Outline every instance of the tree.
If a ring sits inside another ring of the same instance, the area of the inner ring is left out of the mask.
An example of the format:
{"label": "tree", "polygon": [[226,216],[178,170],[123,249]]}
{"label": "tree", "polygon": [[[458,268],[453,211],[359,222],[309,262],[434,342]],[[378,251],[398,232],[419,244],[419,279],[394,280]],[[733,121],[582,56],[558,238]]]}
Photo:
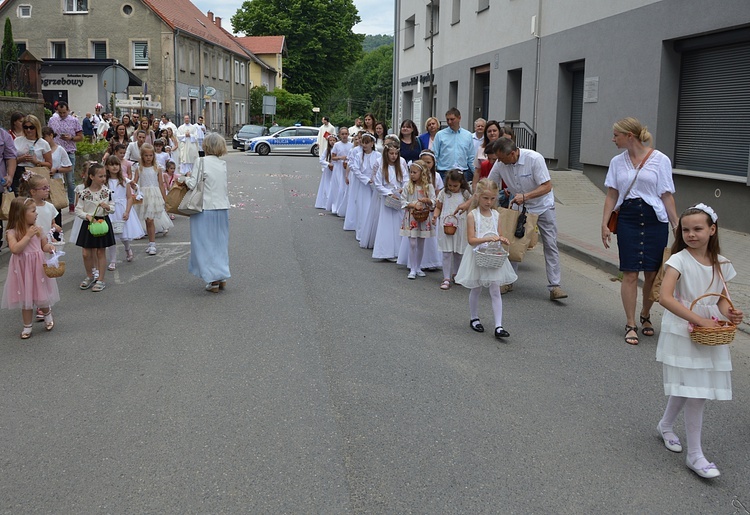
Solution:
{"label": "tree", "polygon": [[265,86],[257,86],[250,89],[250,114],[253,121],[257,123],[263,123],[262,106],[263,96],[268,95],[274,96],[277,99],[275,120],[282,125],[289,125],[295,123],[309,124],[311,120],[313,104],[311,99],[308,94],[299,95],[290,93],[284,89],[276,88],[273,92],[269,92]]}
{"label": "tree", "polygon": [[8,80],[9,76],[13,74],[13,68],[18,65],[16,63],[18,60],[18,48],[14,40],[12,32],[12,27],[10,17],[8,17],[5,22],[2,48],[0,51],[0,70],[3,75],[3,79]]}
{"label": "tree", "polygon": [[284,35],[289,53],[284,62],[284,72],[289,76],[285,81],[285,89],[293,93],[303,94],[308,93],[313,101],[319,104],[338,81],[344,78],[349,64],[358,60],[361,54],[363,35],[352,33],[352,28],[361,20],[352,0],[247,0],[231,19],[234,32],[243,32],[250,36]]}
{"label": "tree", "polygon": [[390,120],[392,112],[390,105],[392,100],[393,78],[393,47],[389,45],[379,47],[372,51],[366,53],[363,58],[350,67],[345,78],[336,89],[332,90],[323,105],[325,112],[330,114],[330,118],[334,125],[351,125],[357,116],[361,116],[368,112],[372,113],[378,121]]}

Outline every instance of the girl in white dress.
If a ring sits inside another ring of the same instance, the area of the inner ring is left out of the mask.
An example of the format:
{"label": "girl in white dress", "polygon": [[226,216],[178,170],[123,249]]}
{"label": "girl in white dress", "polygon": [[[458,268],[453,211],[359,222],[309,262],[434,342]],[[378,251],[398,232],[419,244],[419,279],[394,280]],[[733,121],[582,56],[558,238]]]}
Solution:
{"label": "girl in white dress", "polygon": [[359,182],[359,186],[356,194],[356,215],[355,238],[361,242],[361,235],[367,219],[370,208],[374,190],[373,184],[375,172],[381,167],[382,154],[374,150],[375,139],[370,133],[365,132],[362,136],[362,140],[361,147],[357,149],[350,161],[350,170],[354,180]]}
{"label": "girl in white dress", "polygon": [[[357,208],[360,192],[363,186],[358,176],[359,171],[352,166],[357,154],[361,152],[362,135],[368,134],[361,130],[353,138],[353,146],[349,153],[345,162],[347,167],[348,191],[346,195],[347,200],[347,204],[343,229],[346,231],[356,231],[358,211]],[[370,140],[370,137],[364,139]]]}
{"label": "girl in white dress", "polygon": [[500,286],[514,282],[518,278],[507,258],[500,268],[478,267],[473,250],[479,244],[499,241],[508,246],[509,241],[501,235],[499,212],[495,209],[499,190],[498,185],[488,179],[481,179],[477,185],[477,190],[468,215],[466,224],[468,244],[465,249],[461,263],[455,278],[456,282],[470,289],[469,301],[470,315],[470,327],[476,332],[484,332],[484,328],[480,322],[478,304],[482,287],[487,287],[490,293],[495,321],[495,337],[499,339],[510,337],[509,332],[503,328],[502,321],[503,312]]}
{"label": "girl in white dress", "polygon": [[145,226],[149,241],[146,251],[149,255],[156,255],[155,236],[157,229],[156,223],[158,219],[160,232],[167,230],[173,226],[165,211],[165,197],[163,183],[162,171],[155,162],[155,154],[153,146],[145,143],[141,148],[141,160],[135,172],[135,182],[138,186],[143,198],[142,204],[139,205],[138,215],[141,220],[145,221]]}
{"label": "girl in white dress", "polygon": [[396,260],[401,242],[400,228],[403,214],[401,209],[396,209],[386,206],[384,199],[389,196],[400,200],[407,169],[405,161],[400,157],[400,148],[391,142],[384,146],[382,165],[375,176],[374,182],[380,201],[373,203],[378,209],[376,229],[372,257],[378,259]]}
{"label": "girl in white dress", "polygon": [[[439,251],[436,231],[435,234],[425,239],[421,262],[418,267],[423,270],[433,271],[442,268],[442,253]],[[437,196],[444,186],[443,181],[436,169],[434,152],[430,150],[422,150],[420,153],[420,159],[427,165],[429,178]],[[397,264],[405,266],[410,270],[414,268],[410,260],[410,248],[408,238],[403,238],[399,252]]]}
{"label": "girl in white dress", "polygon": [[[439,248],[442,253],[443,261],[442,268],[444,278],[440,286],[443,291],[451,288],[451,281],[455,276],[461,263],[462,255],[467,244],[466,225],[466,218],[465,214],[454,215],[460,205],[471,197],[468,183],[460,170],[450,170],[446,175],[446,187],[438,194],[436,207],[433,217],[433,222],[436,226],[438,234],[437,239]],[[446,234],[444,228],[446,221],[456,226],[456,232],[452,235]]]}
{"label": "girl in white dress", "polygon": [[332,175],[338,187],[338,191],[331,193],[336,195],[332,205],[332,211],[340,217],[345,217],[347,206],[347,194],[349,189],[348,178],[348,155],[353,146],[352,142],[348,140],[348,129],[342,126],[339,131],[339,140],[334,146],[331,155],[334,165]]}
{"label": "girl in white dress", "polygon": [[[132,191],[129,185],[130,181],[124,176],[120,160],[115,156],[109,156],[106,161],[108,187],[112,193],[112,200],[115,206],[114,214],[109,218],[112,222],[116,242],[122,243],[126,253],[126,261],[131,262],[133,258],[133,252],[130,245],[131,241],[145,236],[133,205]],[[107,248],[108,262],[109,260],[108,270],[112,271],[116,269],[117,253],[117,244]]]}
{"label": "girl in white dress", "polygon": [[330,153],[337,140],[336,135],[329,135],[327,149],[323,152],[321,152],[319,159],[322,173],[315,204],[315,208],[320,209],[327,209],[333,168],[333,163],[330,159]]}
{"label": "girl in white dress", "polygon": [[656,428],[668,450],[681,453],[683,447],[673,430],[675,420],[683,408],[687,438],[686,466],[703,478],[714,478],[720,475],[716,466],[704,457],[701,445],[701,433],[704,407],[707,399],[730,400],[732,395],[730,374],[732,367],[728,345],[709,346],[693,343],[689,334],[694,326],[707,327],[719,326],[719,320],[728,320],[738,325],[744,316],[741,310],[731,307],[727,299],[714,295],[699,300],[691,311],[690,306],[694,300],[708,293],[729,296],[726,285],[736,274],[732,264],[719,253],[717,216],[713,209],[702,203],[682,212],[676,231],[677,238],[672,248],[672,255],[665,263],[665,271],[660,293],[660,304],[668,310],[664,314],[655,358],[663,365],[664,394],[669,396],[664,414]]}
{"label": "girl in white dress", "polygon": [[429,171],[425,162],[421,160],[415,160],[409,167],[409,181],[404,187],[401,198],[401,205],[404,212],[400,233],[402,240],[408,241],[409,249],[409,262],[410,270],[407,278],[412,280],[417,277],[426,277],[420,266],[423,257],[425,240],[435,235],[435,230],[432,219],[429,215],[425,221],[419,221],[413,216],[414,211],[434,210],[436,201],[434,188],[430,181]]}

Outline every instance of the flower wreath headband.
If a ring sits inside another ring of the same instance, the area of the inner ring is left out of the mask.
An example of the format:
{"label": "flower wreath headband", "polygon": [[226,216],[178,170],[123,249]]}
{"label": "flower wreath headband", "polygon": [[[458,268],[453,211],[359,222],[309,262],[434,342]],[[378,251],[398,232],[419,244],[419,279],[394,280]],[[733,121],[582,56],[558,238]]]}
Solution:
{"label": "flower wreath headband", "polygon": [[699,203],[690,209],[696,209],[704,212],[709,215],[713,223],[716,223],[718,219],[718,216],[714,210],[709,206],[703,203]]}

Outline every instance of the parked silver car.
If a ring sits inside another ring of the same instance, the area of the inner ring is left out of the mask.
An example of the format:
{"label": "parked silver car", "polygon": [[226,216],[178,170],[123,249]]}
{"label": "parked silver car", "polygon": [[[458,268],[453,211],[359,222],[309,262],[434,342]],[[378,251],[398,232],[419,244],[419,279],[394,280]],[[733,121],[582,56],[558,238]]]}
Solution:
{"label": "parked silver car", "polygon": [[294,126],[285,128],[269,136],[256,137],[249,140],[244,148],[250,153],[256,153],[263,156],[267,155],[272,152],[277,153],[309,153],[314,156],[318,156],[318,149],[317,138],[319,129],[315,127],[305,126]]}

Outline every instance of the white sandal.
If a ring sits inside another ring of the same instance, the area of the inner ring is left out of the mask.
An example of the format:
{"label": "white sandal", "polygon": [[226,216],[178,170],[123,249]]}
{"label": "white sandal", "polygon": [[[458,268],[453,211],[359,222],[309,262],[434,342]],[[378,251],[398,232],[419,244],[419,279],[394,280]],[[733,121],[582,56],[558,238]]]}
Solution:
{"label": "white sandal", "polygon": [[21,339],[27,339],[31,337],[32,335],[32,325],[26,325],[24,324],[22,333],[20,334]]}

